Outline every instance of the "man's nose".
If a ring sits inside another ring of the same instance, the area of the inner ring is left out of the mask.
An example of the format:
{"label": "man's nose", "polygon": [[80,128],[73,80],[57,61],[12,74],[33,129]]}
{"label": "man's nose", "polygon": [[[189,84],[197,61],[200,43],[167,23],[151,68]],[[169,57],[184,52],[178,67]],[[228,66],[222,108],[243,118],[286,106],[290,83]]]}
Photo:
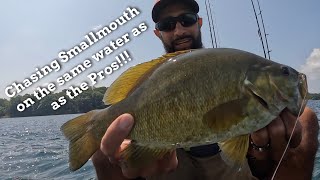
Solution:
{"label": "man's nose", "polygon": [[177,22],[176,24],[176,28],[174,29],[174,33],[176,36],[180,36],[185,34],[186,30],[185,27],[182,26],[180,22]]}

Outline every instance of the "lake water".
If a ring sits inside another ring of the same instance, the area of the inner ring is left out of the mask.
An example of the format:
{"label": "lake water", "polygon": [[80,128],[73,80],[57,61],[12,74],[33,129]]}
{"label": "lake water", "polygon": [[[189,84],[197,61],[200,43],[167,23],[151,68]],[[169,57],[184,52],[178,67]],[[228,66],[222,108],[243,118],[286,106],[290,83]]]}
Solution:
{"label": "lake water", "polygon": [[[70,172],[68,168],[68,143],[65,139],[60,131],[60,127],[64,122],[79,115],[57,115],[53,116],[46,116],[30,117],[16,118],[0,119],[0,179],[95,179],[95,173],[91,160],[87,163],[79,170],[75,172]],[[313,179],[320,179],[320,151],[318,151],[315,164]],[[309,101],[308,105],[314,109],[320,120],[320,101]]]}

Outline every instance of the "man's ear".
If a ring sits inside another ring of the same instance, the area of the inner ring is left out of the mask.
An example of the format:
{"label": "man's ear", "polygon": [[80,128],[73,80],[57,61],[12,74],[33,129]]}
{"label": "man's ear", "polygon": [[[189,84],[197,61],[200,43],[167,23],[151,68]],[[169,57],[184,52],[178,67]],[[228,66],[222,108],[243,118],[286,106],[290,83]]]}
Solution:
{"label": "man's ear", "polygon": [[198,18],[198,22],[200,29],[202,26],[202,21],[203,23],[202,18]]}
{"label": "man's ear", "polygon": [[160,40],[162,37],[161,33],[158,29],[154,29],[154,33]]}

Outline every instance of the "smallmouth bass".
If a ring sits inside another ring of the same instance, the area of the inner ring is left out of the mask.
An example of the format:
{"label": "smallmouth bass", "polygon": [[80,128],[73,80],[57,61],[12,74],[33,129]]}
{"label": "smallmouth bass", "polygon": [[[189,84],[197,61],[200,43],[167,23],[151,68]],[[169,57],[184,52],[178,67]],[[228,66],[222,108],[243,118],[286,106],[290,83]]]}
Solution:
{"label": "smallmouth bass", "polygon": [[94,110],[66,122],[61,128],[65,136],[70,142],[69,148],[70,170],[76,170],[83,166],[92,155],[100,146],[101,139],[109,125],[121,114],[128,113],[134,117],[135,124],[127,138],[132,140],[131,144],[120,154],[128,166],[138,168],[146,165],[156,159],[177,148],[188,148],[199,145],[218,143],[225,159],[237,165],[241,165],[245,160],[249,144],[249,134],[266,126],[281,113],[287,107],[294,115],[299,116],[299,110],[304,108],[306,103],[303,99],[307,93],[307,83],[305,75],[288,66],[280,64],[245,51],[222,48],[180,51],[168,54],[154,60],[137,65],[128,69],[108,88],[103,101],[111,106],[102,110]]}

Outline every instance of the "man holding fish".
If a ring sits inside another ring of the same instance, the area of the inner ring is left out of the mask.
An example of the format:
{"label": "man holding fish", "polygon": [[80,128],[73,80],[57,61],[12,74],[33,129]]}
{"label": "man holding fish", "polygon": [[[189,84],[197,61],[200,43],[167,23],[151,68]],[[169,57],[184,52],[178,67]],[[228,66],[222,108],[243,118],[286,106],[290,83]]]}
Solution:
{"label": "man holding fish", "polygon": [[[311,179],[314,164],[315,156],[318,146],[318,131],[319,127],[316,115],[310,108],[306,107],[300,117],[295,127],[297,117],[290,112],[287,108],[282,111],[278,117],[265,127],[257,131],[250,134],[250,141],[247,156],[248,163],[241,167],[240,171],[225,161],[217,144],[202,145],[188,149],[179,149],[168,152],[146,167],[135,169],[127,166],[119,161],[120,153],[130,144],[130,140],[126,139],[134,125],[135,119],[129,114],[124,114],[115,119],[108,128],[101,140],[100,148],[92,157],[93,162],[99,179],[122,179],[146,177],[152,179],[250,179],[270,179],[274,172],[288,143],[289,138],[293,129],[294,131],[287,151],[275,176],[276,179]],[[162,42],[167,53],[171,53],[182,50],[194,49],[198,49],[202,48],[201,34],[202,18],[198,17],[199,7],[196,1],[192,0],[158,0],[155,4],[152,11],[152,16],[153,20],[156,24],[155,34]]]}

